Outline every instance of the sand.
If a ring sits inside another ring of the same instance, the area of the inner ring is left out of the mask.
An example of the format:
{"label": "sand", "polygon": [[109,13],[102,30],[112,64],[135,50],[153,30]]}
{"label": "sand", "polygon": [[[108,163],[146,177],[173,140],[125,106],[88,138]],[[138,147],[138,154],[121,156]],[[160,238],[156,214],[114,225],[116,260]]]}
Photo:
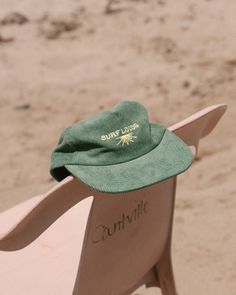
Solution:
{"label": "sand", "polygon": [[[198,159],[187,172],[179,177],[173,235],[173,260],[179,294],[186,295],[232,295],[236,294],[236,160],[235,138],[236,108],[236,20],[235,16],[236,2],[232,0],[225,2],[219,0],[145,1],[139,0],[113,1],[107,6],[108,1],[82,0],[63,0],[59,1],[47,0],[0,0],[0,135],[1,139],[0,152],[1,163],[0,180],[0,212],[32,196],[45,192],[56,184],[49,174],[50,155],[63,129],[72,124],[126,99],[134,99],[143,103],[148,109],[151,121],[158,121],[168,126],[209,105],[224,103],[228,104],[228,111],[217,127],[201,144]],[[134,294],[161,294],[153,288],[147,290],[141,288]]]}

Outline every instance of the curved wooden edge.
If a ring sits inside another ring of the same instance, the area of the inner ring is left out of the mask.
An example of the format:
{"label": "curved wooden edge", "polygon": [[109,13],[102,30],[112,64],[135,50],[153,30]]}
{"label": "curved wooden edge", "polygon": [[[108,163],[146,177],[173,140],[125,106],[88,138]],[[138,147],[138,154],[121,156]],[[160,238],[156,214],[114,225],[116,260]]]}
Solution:
{"label": "curved wooden edge", "polygon": [[0,213],[0,237],[1,237],[13,229],[14,226],[34,208],[45,198],[45,194],[40,194],[42,195],[37,195],[27,199],[4,211]]}
{"label": "curved wooden edge", "polygon": [[[18,250],[28,245],[34,240],[64,213],[77,203],[86,198],[93,195],[93,191],[88,187],[71,176],[69,176],[58,184],[51,190],[32,208],[4,234],[0,238],[0,251],[13,251]],[[173,131],[179,136],[190,146],[193,146],[197,152],[197,149],[199,140],[210,133],[226,110],[226,105],[221,104],[206,108],[182,121],[169,127],[169,130]],[[196,134],[193,137],[192,134]]]}
{"label": "curved wooden edge", "polygon": [[227,109],[227,105],[223,104],[217,104],[219,105],[214,105],[206,108],[198,112],[179,122],[169,127],[168,129],[173,132],[177,135],[190,147],[192,151],[194,156],[196,156],[198,151],[198,147],[200,139],[206,136],[211,133],[211,132],[217,124]]}
{"label": "curved wooden edge", "polygon": [[89,197],[93,197],[91,189],[79,182],[79,181],[70,176],[58,184],[36,203],[34,207],[27,212],[5,233],[0,238],[0,251],[15,251],[23,248],[32,242],[63,214],[77,203]]}
{"label": "curved wooden edge", "polygon": [[168,129],[174,132],[181,128],[190,124],[194,121],[198,120],[198,119],[203,117],[209,114],[210,113],[217,111],[217,112],[220,111],[221,115],[219,118],[220,119],[222,115],[223,115],[227,108],[227,105],[225,104],[216,104],[218,105],[213,105],[205,108],[197,112],[183,120],[170,126]]}

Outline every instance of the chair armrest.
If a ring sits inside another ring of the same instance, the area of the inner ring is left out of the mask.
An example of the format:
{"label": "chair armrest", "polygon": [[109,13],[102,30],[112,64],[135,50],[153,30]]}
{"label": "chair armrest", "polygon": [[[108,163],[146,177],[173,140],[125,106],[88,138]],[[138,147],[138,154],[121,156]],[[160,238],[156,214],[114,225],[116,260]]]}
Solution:
{"label": "chair armrest", "polygon": [[0,237],[0,251],[13,251],[18,250],[26,246],[32,242],[63,214],[72,207],[79,202],[84,199],[91,196],[91,191],[88,187],[81,183],[77,180],[70,176],[64,180],[57,185],[43,197],[40,200],[37,204],[18,221],[14,225],[9,231]]}
{"label": "chair armrest", "polygon": [[168,129],[172,131],[182,139],[185,143],[191,147],[193,152],[194,156],[196,156],[198,152],[198,148],[200,139],[208,135],[214,128],[225,112],[227,108],[227,106],[223,104],[215,105],[206,108],[171,126]]}

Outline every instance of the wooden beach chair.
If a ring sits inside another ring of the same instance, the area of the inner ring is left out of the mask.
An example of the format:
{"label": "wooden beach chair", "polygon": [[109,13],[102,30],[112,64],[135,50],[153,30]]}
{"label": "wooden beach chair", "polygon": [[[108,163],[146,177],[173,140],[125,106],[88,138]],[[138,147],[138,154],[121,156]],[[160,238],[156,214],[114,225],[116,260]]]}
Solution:
{"label": "wooden beach chair", "polygon": [[[0,295],[127,295],[132,293],[135,289],[144,284],[148,287],[159,286],[163,295],[177,295],[171,260],[171,242],[175,195],[176,183],[176,176],[162,182],[133,192],[117,194],[100,193],[91,189],[73,177],[69,176],[44,195],[38,196],[28,200],[0,214]],[[226,109],[226,105],[215,105],[202,110],[169,128],[185,141],[196,156],[200,139],[208,135],[214,128]]]}

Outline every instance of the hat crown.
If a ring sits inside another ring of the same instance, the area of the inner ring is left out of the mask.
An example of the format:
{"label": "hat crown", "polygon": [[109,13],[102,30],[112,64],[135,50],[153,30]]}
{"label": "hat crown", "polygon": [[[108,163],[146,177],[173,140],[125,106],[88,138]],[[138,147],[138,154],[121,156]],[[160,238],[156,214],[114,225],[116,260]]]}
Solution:
{"label": "hat crown", "polygon": [[[139,154],[151,144],[151,139],[150,128],[146,111],[140,104],[131,102],[122,102],[110,110],[102,112],[99,114],[86,120],[80,122],[71,127],[68,138],[75,151],[83,150],[83,147],[87,149],[87,152],[92,152],[94,153],[97,148],[97,157],[102,156],[101,153],[116,152],[116,159],[121,156],[122,159],[127,152],[130,157],[135,157],[134,151],[139,144]],[[104,160],[107,164],[111,164],[115,161],[109,158],[107,154]],[[99,161],[98,157],[95,161]]]}
{"label": "hat crown", "polygon": [[159,128],[159,136],[152,137],[151,129],[146,109],[140,103],[132,101],[123,101],[108,111],[104,111],[92,117],[75,124],[70,127],[65,129],[60,139],[57,147],[53,153],[52,159],[59,159],[62,155],[69,161],[65,164],[86,165],[110,165],[125,162],[136,158],[148,152],[156,146],[161,140],[166,129],[161,125],[157,125],[156,128]]}
{"label": "hat crown", "polygon": [[121,192],[127,192],[153,184],[178,174],[187,169],[192,161],[192,153],[185,143],[165,127],[159,124],[149,122],[147,111],[140,103],[133,101],[123,101],[108,111],[104,111],[92,117],[66,128],[60,138],[58,145],[52,154],[50,172],[53,177],[59,181],[70,175],[72,175],[91,187],[99,191],[116,193]]}

